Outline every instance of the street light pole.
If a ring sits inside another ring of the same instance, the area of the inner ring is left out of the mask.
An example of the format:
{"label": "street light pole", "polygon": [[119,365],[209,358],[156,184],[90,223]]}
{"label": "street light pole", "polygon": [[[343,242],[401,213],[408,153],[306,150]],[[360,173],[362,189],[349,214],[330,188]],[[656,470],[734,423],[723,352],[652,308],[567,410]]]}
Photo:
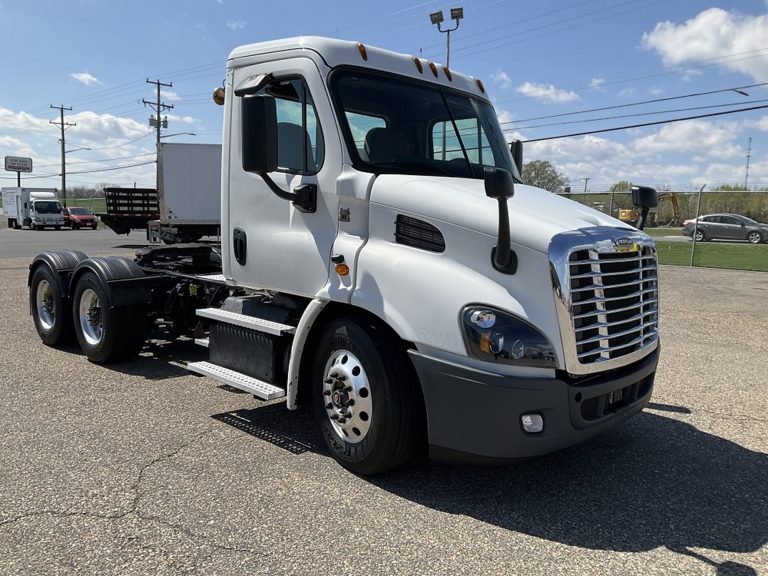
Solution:
{"label": "street light pole", "polygon": [[447,33],[447,43],[446,66],[450,68],[450,33],[458,28],[460,24],[460,20],[463,19],[463,8],[461,7],[451,9],[451,17],[456,23],[453,28],[446,29],[442,29],[441,25],[444,21],[444,17],[442,11],[434,12],[430,14],[430,19],[431,23],[437,25],[439,32],[443,33]]}
{"label": "street light pole", "polygon": [[[430,20],[432,24],[437,25],[439,32],[443,33],[447,33],[447,43],[446,68],[450,68],[450,33],[458,28],[460,24],[460,20],[463,19],[463,8],[461,7],[451,9],[451,17],[456,23],[453,28],[443,30],[440,23],[444,22],[444,18],[442,10],[430,14]],[[442,133],[442,160],[446,160],[446,153],[447,129],[446,122],[443,122]]]}

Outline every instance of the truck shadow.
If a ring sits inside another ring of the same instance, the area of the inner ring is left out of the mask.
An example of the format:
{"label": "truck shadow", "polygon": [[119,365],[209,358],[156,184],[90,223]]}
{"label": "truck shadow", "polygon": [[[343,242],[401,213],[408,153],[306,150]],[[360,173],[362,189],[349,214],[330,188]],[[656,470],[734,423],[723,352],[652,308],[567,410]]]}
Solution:
{"label": "truck shadow", "polygon": [[[425,461],[367,480],[373,485],[405,499],[442,512],[469,517],[511,531],[582,548],[623,552],[640,552],[662,547],[714,567],[719,576],[748,576],[758,574],[752,567],[732,561],[717,562],[697,548],[744,554],[757,551],[768,542],[767,506],[765,480],[768,476],[768,455],[746,449],[731,441],[701,431],[687,423],[645,411],[611,433],[567,451],[513,465],[487,467],[447,465]],[[213,415],[213,418],[298,455],[308,451],[328,455],[309,409],[304,408],[287,420],[282,401],[262,406]],[[689,413],[688,409],[675,408],[672,412]]]}
{"label": "truck shadow", "polygon": [[377,486],[407,500],[450,514],[463,515],[509,530],[573,546],[623,552],[638,552],[664,547],[715,566],[719,575],[757,574],[751,567],[733,562],[717,563],[689,549],[700,548],[738,553],[755,552],[765,545],[768,537],[766,482],[768,475],[768,457],[674,419],[645,412],[613,432],[565,452],[511,466],[497,467],[463,467],[424,463],[370,480]]}

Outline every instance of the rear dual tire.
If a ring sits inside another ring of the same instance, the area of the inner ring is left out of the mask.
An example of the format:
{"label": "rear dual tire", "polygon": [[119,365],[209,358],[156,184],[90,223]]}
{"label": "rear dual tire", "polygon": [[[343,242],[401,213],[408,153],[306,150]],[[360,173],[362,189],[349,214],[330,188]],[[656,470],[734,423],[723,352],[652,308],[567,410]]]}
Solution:
{"label": "rear dual tire", "polygon": [[75,333],[80,347],[90,361],[100,364],[116,362],[129,359],[138,354],[144,343],[147,323],[143,305],[137,305],[111,308],[107,290],[97,275],[92,272],[87,272],[78,278],[75,289],[72,306]]}
{"label": "rear dual tire", "polygon": [[74,339],[74,335],[71,309],[67,300],[63,298],[57,275],[52,272],[46,265],[40,265],[33,273],[30,285],[30,306],[36,330],[42,342],[49,346],[56,346],[71,343]]}

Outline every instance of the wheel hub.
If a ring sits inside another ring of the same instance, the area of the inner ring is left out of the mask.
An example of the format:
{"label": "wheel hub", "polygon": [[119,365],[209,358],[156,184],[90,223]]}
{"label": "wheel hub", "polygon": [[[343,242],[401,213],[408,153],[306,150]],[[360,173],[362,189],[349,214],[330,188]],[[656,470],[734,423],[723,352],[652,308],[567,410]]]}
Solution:
{"label": "wheel hub", "polygon": [[359,359],[349,351],[340,350],[333,353],[326,366],[324,373],[323,393],[326,400],[325,408],[333,429],[337,436],[342,440],[349,443],[357,443],[362,441],[369,431],[372,414],[372,401],[367,375]]}
{"label": "wheel hub", "polygon": [[36,305],[38,312],[38,316],[40,323],[45,330],[49,330],[54,326],[55,320],[55,312],[53,298],[53,290],[51,286],[46,280],[42,280],[38,285],[36,293]]}
{"label": "wheel hub", "polygon": [[84,339],[91,345],[97,345],[101,340],[103,336],[102,310],[99,298],[94,290],[88,288],[81,294],[79,306],[79,322]]}

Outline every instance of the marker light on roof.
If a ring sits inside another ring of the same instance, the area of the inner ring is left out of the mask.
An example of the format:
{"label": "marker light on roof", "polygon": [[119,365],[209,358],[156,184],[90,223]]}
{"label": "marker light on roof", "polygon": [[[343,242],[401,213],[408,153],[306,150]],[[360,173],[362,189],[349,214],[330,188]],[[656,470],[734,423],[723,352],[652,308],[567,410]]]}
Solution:
{"label": "marker light on roof", "polygon": [[361,43],[357,43],[357,47],[363,60],[367,62],[368,58],[366,47]]}
{"label": "marker light on roof", "polygon": [[414,64],[415,64],[419,72],[419,73],[423,73],[423,66],[419,58],[417,57],[413,57]]}
{"label": "marker light on roof", "polygon": [[445,74],[449,81],[452,81],[452,74],[450,70],[446,65],[443,69],[445,73]]}
{"label": "marker light on roof", "polygon": [[477,79],[475,80],[476,84],[482,93],[485,93],[485,89],[483,84],[481,80],[479,79]]}
{"label": "marker light on roof", "polygon": [[436,65],[432,62],[428,62],[430,63],[428,64],[432,72],[435,77],[438,77],[438,73]]}

